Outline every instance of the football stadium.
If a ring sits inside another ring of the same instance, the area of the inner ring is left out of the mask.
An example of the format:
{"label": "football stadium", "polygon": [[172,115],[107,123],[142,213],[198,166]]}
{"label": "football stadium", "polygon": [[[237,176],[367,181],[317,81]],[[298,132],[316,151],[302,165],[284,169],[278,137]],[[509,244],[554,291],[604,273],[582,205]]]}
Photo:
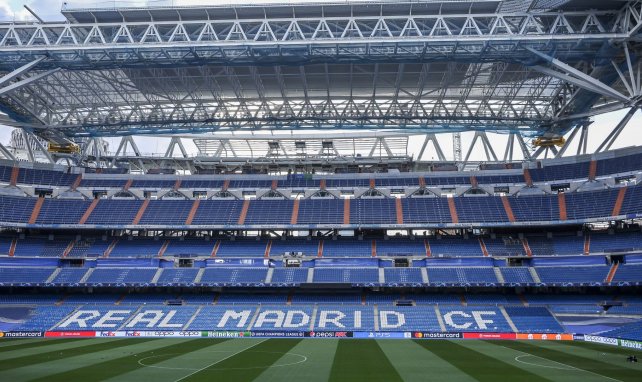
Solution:
{"label": "football stadium", "polygon": [[0,1],[0,206],[0,380],[5,381],[525,381],[640,381],[642,368],[642,183],[642,132],[642,0],[347,0],[230,2],[197,0],[85,1],[56,1],[4,1]]}

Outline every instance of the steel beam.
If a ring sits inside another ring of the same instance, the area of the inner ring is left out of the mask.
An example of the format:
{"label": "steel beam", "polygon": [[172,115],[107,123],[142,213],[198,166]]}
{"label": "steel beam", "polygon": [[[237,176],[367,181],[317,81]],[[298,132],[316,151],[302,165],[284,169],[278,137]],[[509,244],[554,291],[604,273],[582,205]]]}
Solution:
{"label": "steel beam", "polygon": [[6,83],[14,78],[27,72],[44,60],[47,57],[40,57],[23,65],[20,67],[6,74],[0,78],[0,85]]}
{"label": "steel beam", "polygon": [[626,126],[638,109],[637,107],[632,107],[618,123],[614,127],[609,134],[599,146],[595,152],[599,152],[609,150],[622,131]]}

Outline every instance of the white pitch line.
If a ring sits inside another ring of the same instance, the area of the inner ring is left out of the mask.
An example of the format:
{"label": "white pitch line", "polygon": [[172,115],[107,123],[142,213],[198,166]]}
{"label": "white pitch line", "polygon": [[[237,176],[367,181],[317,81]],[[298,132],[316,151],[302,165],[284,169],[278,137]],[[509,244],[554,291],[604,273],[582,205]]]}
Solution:
{"label": "white pitch line", "polygon": [[[614,381],[619,382],[623,382],[623,381],[613,378],[594,372],[580,368],[560,362],[536,355],[526,352],[510,348],[502,345],[497,345],[506,349],[516,351],[525,355],[528,355],[542,359],[568,367],[568,368],[589,373],[594,375]],[[546,367],[547,366],[537,365],[538,366]],[[521,363],[529,364],[525,362],[522,362]],[[519,360],[515,359],[518,362],[520,362]]]}
{"label": "white pitch line", "polygon": [[253,345],[241,350],[221,359],[193,372],[174,381],[174,382],[178,382],[183,380],[206,369],[219,363],[234,356],[250,349],[266,341],[268,339],[265,339],[261,341],[254,344]]}
{"label": "white pitch line", "polygon": [[[565,367],[549,366],[539,364],[535,363],[531,363],[526,361],[521,360],[521,358],[526,357],[534,357],[538,358],[543,359],[550,362],[551,360],[537,356],[532,355],[528,354],[523,354],[515,357],[514,360],[520,363],[521,363],[532,366],[547,368],[562,370],[576,370],[571,367],[568,367],[568,365],[565,365]],[[555,361],[551,361],[556,363],[561,365],[561,363]]]}

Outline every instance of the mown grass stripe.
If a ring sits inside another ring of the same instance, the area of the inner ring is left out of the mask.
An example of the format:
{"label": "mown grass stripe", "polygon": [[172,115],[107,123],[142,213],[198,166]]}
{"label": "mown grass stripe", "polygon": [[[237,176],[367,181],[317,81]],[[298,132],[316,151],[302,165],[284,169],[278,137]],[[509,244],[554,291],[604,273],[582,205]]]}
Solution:
{"label": "mown grass stripe", "polygon": [[[585,382],[608,382],[604,377],[585,371],[573,368],[536,355],[531,356],[507,347],[484,341],[465,341],[459,343],[467,347],[482,353],[489,355],[502,361],[541,376],[548,379],[561,382],[574,382],[578,380]],[[554,345],[562,345],[559,341]]]}
{"label": "mown grass stripe", "polygon": [[[640,370],[640,365],[635,363],[625,362],[628,356],[637,353],[634,351],[627,352],[622,349],[615,348],[616,350],[620,350],[620,352],[611,352],[611,346],[605,345],[595,348],[579,346],[571,346],[571,342],[565,342],[557,343],[545,341],[539,341],[531,344],[540,347],[556,350],[573,354],[574,356],[602,362],[608,363],[622,367]],[[637,354],[642,357],[642,352],[638,351]]]}
{"label": "mown grass stripe", "polygon": [[624,381],[640,381],[640,372],[637,370],[627,369],[620,366],[609,363],[602,362],[598,360],[585,358],[577,356],[569,352],[556,350],[520,342],[504,341],[506,342],[493,342],[493,343],[526,353],[535,355],[582,370],[586,371],[612,379]]}
{"label": "mown grass stripe", "polygon": [[[155,355],[151,357],[139,357],[137,362],[145,367],[104,380],[108,382],[133,381],[137,381],[174,382],[179,379],[184,377],[189,373],[196,371],[215,362],[247,348],[248,344],[257,343],[265,339],[253,339],[231,340],[233,339],[220,343],[215,342],[211,345],[193,352],[183,353],[177,353],[174,357],[164,360],[159,363],[150,364],[149,360],[157,357]],[[146,351],[146,348],[139,351]]]}
{"label": "mown grass stripe", "polygon": [[282,357],[287,352],[301,342],[301,339],[270,339],[253,346],[248,343],[248,349],[223,360],[215,363],[194,373],[189,374],[179,381],[230,381],[239,382],[252,381]]}
{"label": "mown grass stripe", "polygon": [[[146,361],[147,364],[154,364],[165,361],[178,355],[190,353],[215,344],[226,341],[226,339],[195,339],[189,341],[171,344],[163,347],[158,347],[150,346],[149,350],[142,352],[138,352],[135,356],[129,355],[111,359],[107,361],[98,363],[32,380],[42,382],[64,382],[85,380],[90,381],[102,380],[115,377],[144,367],[137,362],[142,358],[154,356]],[[136,339],[139,343],[142,339]]]}
{"label": "mown grass stripe", "polygon": [[475,379],[468,375],[459,371],[456,367],[432,353],[414,341],[400,340],[379,340],[379,345],[397,370],[404,381],[424,381],[438,379],[434,376],[447,376],[448,382],[475,382]]}
{"label": "mown grass stripe", "polygon": [[[27,349],[33,347],[40,347],[50,345],[56,345],[80,340],[76,338],[63,338],[61,339],[40,339],[32,341],[30,339],[28,343],[21,342],[27,340],[17,341],[21,343],[8,344],[4,346],[0,346],[0,353],[4,352],[20,350],[21,349]],[[6,340],[2,340],[3,343]]]}
{"label": "mown grass stripe", "polygon": [[502,361],[498,359],[463,346],[452,341],[438,340],[433,341],[429,340],[417,340],[415,341],[429,351],[458,368],[462,372],[467,374],[481,382],[493,382],[505,380],[508,375],[513,380],[518,380],[521,382],[528,382],[549,381],[548,379],[515,366]]}
{"label": "mown grass stripe", "polygon": [[[121,340],[105,340],[98,343],[93,343],[89,345],[81,346],[65,349],[60,349],[37,353],[30,355],[9,359],[0,360],[0,371],[8,370],[44,362],[48,362],[60,360],[67,358],[94,352],[130,345],[141,341],[140,339],[125,339]],[[80,344],[84,341],[89,340],[76,339]],[[150,341],[148,339],[142,341]]]}
{"label": "mown grass stripe", "polygon": [[335,339],[325,339],[321,340],[303,340],[296,346],[289,350],[290,354],[282,356],[275,364],[284,365],[297,362],[293,365],[278,367],[272,367],[266,370],[253,381],[258,382],[291,381],[320,382],[327,382],[332,368],[334,357],[339,340]]}
{"label": "mown grass stripe", "polygon": [[341,340],[338,345],[335,354],[333,366],[330,375],[330,381],[384,381],[388,382],[399,381],[403,380],[388,358],[375,340]]}

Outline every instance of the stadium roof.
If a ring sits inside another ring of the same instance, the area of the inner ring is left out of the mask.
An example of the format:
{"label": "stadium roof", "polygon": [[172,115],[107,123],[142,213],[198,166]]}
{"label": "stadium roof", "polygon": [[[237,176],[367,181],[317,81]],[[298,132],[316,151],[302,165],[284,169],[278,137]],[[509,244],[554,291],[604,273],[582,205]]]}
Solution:
{"label": "stadium roof", "polygon": [[445,1],[387,1],[197,6],[118,7],[108,8],[74,8],[72,2],[63,9],[67,22],[14,22],[0,24],[0,69],[6,74],[0,78],[0,109],[10,117],[2,122],[32,131],[49,140],[63,143],[66,138],[152,134],[181,134],[241,130],[282,130],[369,129],[423,132],[498,131],[530,136],[556,137],[589,124],[590,115],[637,106],[640,93],[639,63],[642,4],[638,1],[579,1],[575,0]]}

